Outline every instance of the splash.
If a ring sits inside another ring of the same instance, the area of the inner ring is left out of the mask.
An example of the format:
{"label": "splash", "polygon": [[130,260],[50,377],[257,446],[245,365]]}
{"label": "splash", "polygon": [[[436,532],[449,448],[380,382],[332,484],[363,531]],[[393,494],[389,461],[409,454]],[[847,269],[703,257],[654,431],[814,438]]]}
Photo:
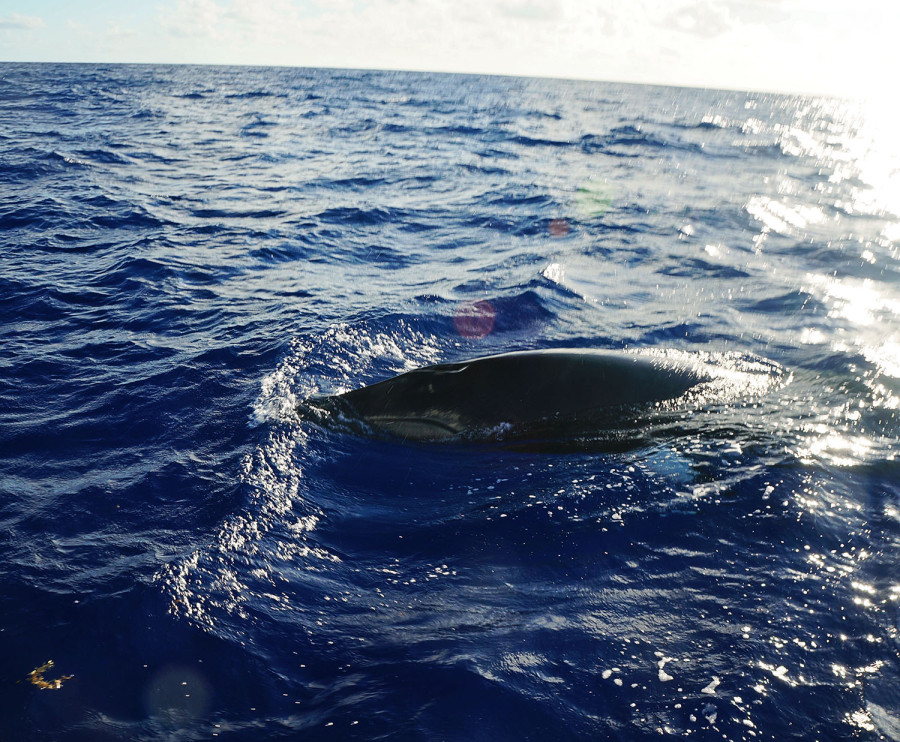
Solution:
{"label": "splash", "polygon": [[352,386],[372,366],[413,367],[436,357],[437,349],[432,338],[416,331],[402,321],[393,332],[368,333],[365,327],[353,327],[343,323],[333,326],[317,338],[293,340],[287,355],[275,370],[263,378],[249,423],[264,430],[264,438],[243,460],[237,476],[239,489],[246,494],[242,508],[225,519],[211,542],[183,559],[163,569],[158,577],[169,600],[169,611],[211,631],[221,630],[220,621],[227,616],[249,619],[249,605],[287,605],[289,598],[273,589],[278,575],[296,569],[299,564],[309,565],[341,562],[339,555],[317,545],[311,536],[325,513],[308,499],[304,467],[315,464],[322,455],[313,448],[295,412],[297,398],[306,398],[323,387]]}

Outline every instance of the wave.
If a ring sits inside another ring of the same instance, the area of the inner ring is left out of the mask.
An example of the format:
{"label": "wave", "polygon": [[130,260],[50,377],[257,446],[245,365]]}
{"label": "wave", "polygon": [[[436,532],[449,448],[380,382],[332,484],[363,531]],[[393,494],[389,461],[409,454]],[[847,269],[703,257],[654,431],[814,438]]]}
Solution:
{"label": "wave", "polygon": [[713,263],[699,258],[687,258],[679,257],[677,264],[660,268],[656,271],[662,275],[687,277],[704,276],[726,279],[750,277],[750,273],[741,268]]}
{"label": "wave", "polygon": [[[7,694],[0,701],[0,738],[213,737],[469,738],[518,739],[702,736],[789,738],[800,729],[890,735],[898,537],[896,453],[900,440],[895,218],[865,197],[893,156],[835,101],[581,82],[378,72],[213,67],[2,64],[0,223],[5,237],[0,283],[0,606],[7,643]],[[362,437],[298,418],[300,401],[359,387],[417,367],[506,351],[574,346],[672,354],[717,368],[723,385],[681,407],[625,421],[638,440],[627,450],[412,446]],[[65,683],[60,689],[35,689],[28,672],[52,658]]]}
{"label": "wave", "polygon": [[285,94],[266,90],[252,90],[246,91],[224,94],[225,99],[250,99],[274,97],[286,97]]}
{"label": "wave", "polygon": [[273,209],[245,210],[214,208],[191,208],[190,212],[192,216],[203,219],[217,218],[234,219],[275,219],[286,216],[288,212],[283,210]]}
{"label": "wave", "polygon": [[75,156],[91,164],[120,165],[127,165],[131,164],[131,160],[116,153],[108,149],[83,149],[75,151]]}
{"label": "wave", "polygon": [[638,126],[626,125],[613,128],[608,133],[600,135],[586,134],[581,137],[578,147],[586,154],[605,154],[623,157],[637,157],[646,156],[646,152],[640,150],[660,150],[691,153],[697,155],[707,154],[700,143],[689,142],[679,138],[665,138],[659,134]]}
{"label": "wave", "polygon": [[805,311],[811,314],[823,313],[827,311],[826,307],[817,299],[807,292],[803,291],[792,291],[777,296],[743,302],[742,310],[756,313],[784,315],[791,316]]}
{"label": "wave", "polygon": [[319,213],[316,218],[320,221],[329,224],[335,224],[357,226],[372,226],[396,223],[404,223],[409,213],[405,210],[386,207],[382,208],[376,207],[365,208],[357,207],[331,207]]}

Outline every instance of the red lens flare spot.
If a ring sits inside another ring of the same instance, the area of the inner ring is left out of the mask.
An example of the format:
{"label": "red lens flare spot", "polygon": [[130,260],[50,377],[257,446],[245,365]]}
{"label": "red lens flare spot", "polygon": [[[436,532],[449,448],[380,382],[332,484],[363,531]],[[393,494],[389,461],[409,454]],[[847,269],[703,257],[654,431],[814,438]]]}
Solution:
{"label": "red lens flare spot", "polygon": [[562,237],[568,234],[570,230],[569,222],[565,219],[561,218],[557,218],[550,221],[548,227],[549,234],[553,237]]}
{"label": "red lens flare spot", "polygon": [[454,325],[460,336],[468,338],[482,338],[489,334],[493,328],[495,317],[495,309],[486,299],[473,302],[467,302],[458,308],[454,317]]}

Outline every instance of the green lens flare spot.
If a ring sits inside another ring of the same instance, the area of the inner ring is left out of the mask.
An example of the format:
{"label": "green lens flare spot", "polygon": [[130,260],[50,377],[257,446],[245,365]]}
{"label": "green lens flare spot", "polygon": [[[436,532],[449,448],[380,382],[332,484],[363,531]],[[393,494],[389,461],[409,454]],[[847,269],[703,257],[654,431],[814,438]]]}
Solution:
{"label": "green lens flare spot", "polygon": [[588,179],[580,184],[576,192],[575,198],[576,206],[582,217],[598,217],[603,215],[612,207],[614,196],[613,186],[608,181]]}

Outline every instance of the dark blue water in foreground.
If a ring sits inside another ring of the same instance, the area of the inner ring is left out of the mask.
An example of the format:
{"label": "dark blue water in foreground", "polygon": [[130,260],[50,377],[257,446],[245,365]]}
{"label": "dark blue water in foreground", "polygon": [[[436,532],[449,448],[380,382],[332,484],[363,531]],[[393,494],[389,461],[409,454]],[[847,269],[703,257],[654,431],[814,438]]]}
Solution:
{"label": "dark blue water in foreground", "polygon": [[[0,740],[608,740],[684,737],[708,740],[900,740],[900,465],[895,454],[900,437],[900,151],[893,122],[873,108],[830,100],[589,83],[413,74],[266,69],[5,64],[0,73]],[[314,393],[349,389],[419,365],[508,350],[567,346],[663,351],[705,361],[733,375],[736,394],[685,411],[677,428],[619,452],[523,451],[494,446],[415,446],[361,438],[299,421],[293,405]]]}

